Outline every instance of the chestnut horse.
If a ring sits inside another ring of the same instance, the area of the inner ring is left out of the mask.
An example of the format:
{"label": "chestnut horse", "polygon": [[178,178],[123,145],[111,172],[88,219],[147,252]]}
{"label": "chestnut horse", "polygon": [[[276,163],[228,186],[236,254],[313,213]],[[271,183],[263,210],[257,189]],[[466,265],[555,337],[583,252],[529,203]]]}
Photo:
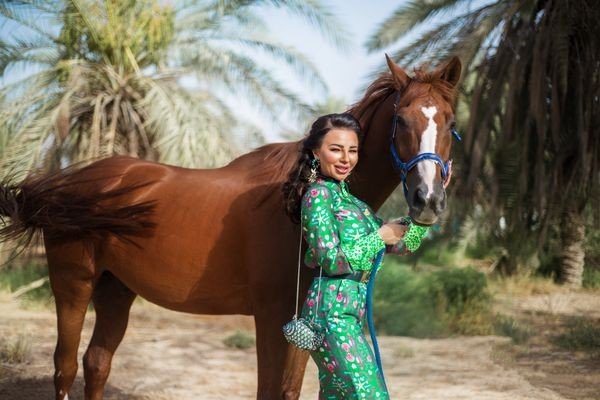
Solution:
{"label": "chestnut horse", "polygon": [[[255,317],[257,345],[259,399],[295,399],[299,396],[308,354],[287,344],[280,330],[294,312],[299,227],[290,222],[283,210],[281,186],[297,159],[300,142],[267,145],[241,156],[222,168],[198,170],[181,168],[124,157],[106,158],[83,168],[72,168],[47,176],[28,178],[23,183],[0,186],[0,215],[9,216],[12,223],[0,230],[4,238],[26,237],[36,231],[43,231],[51,285],[56,304],[58,336],[54,359],[55,399],[62,400],[67,398],[78,368],[77,354],[84,317],[89,303],[93,301],[96,317],[93,335],[83,359],[86,399],[101,399],[110,370],[112,358],[125,333],[131,305],[136,295],[173,310],[198,314],[247,314]],[[389,138],[394,131],[392,146],[404,163],[423,154],[433,154],[444,162],[421,158],[417,166],[406,171],[405,188],[411,217],[420,224],[433,224],[446,205],[442,176],[450,153],[453,112],[452,103],[461,69],[460,60],[454,58],[433,72],[419,70],[411,77],[388,58],[389,72],[383,74],[368,89],[363,99],[349,110],[361,123],[364,133],[359,162],[349,183],[351,190],[375,209],[379,208],[401,181],[400,174],[394,169]],[[312,277],[304,273],[300,289],[305,293]]]}

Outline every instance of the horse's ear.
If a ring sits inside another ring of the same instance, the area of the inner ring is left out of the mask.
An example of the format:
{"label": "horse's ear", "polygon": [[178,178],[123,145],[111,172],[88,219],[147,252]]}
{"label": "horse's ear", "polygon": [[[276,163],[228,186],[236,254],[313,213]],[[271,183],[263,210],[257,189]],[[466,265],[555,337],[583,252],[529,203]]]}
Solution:
{"label": "horse's ear", "polygon": [[462,64],[459,58],[454,55],[446,64],[438,69],[438,71],[440,78],[448,82],[451,86],[455,87],[461,77]]}
{"label": "horse's ear", "polygon": [[401,67],[400,67],[386,54],[385,54],[388,66],[391,72],[393,78],[397,85],[399,90],[403,88],[407,85],[410,78],[408,76]]}

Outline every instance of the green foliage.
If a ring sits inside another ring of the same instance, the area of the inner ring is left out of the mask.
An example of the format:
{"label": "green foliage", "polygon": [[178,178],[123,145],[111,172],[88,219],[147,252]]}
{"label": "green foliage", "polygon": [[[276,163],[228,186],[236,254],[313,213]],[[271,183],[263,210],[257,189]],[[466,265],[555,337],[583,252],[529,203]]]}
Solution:
{"label": "green foliage", "polygon": [[513,317],[498,314],[496,317],[494,324],[495,333],[499,335],[506,336],[510,337],[515,344],[523,344],[528,341],[532,334],[531,330],[528,326],[524,326],[516,321]]}
{"label": "green foliage", "polygon": [[251,333],[243,331],[236,331],[235,333],[229,336],[222,341],[227,347],[239,349],[246,349],[251,348],[255,346],[255,338]]}
{"label": "green foliage", "polygon": [[555,343],[561,347],[571,350],[575,350],[590,351],[596,353],[600,353],[600,320],[598,319],[583,317],[574,317],[569,320],[567,331],[555,338]]}
{"label": "green foliage", "polygon": [[[5,265],[0,268],[0,289],[13,292],[30,283],[37,280],[48,276],[48,268],[46,263],[41,261],[32,261],[22,265],[16,264]],[[19,298],[26,303],[32,303],[47,302],[52,296],[50,285],[47,280],[43,285],[25,293]]]}
{"label": "green foliage", "polygon": [[[582,226],[581,210],[587,206],[597,228],[599,216],[600,163],[596,162],[600,144],[593,129],[600,124],[598,59],[600,3],[594,0],[571,2],[549,1],[507,1],[433,0],[425,2],[409,0],[401,4],[377,26],[365,44],[369,51],[387,50],[394,60],[406,67],[429,62],[435,65],[452,56],[458,56],[463,61],[463,82],[458,99],[457,124],[464,132],[465,141],[454,147],[456,195],[461,195],[461,201],[450,204],[451,213],[476,218],[475,228],[490,241],[500,245],[505,254],[502,268],[507,273],[536,268],[540,260],[545,263],[556,255],[571,252],[570,259],[580,259],[582,240],[577,228]],[[580,267],[565,262],[559,261],[560,274],[572,284],[578,284]],[[480,257],[486,248],[471,249]],[[561,239],[556,247],[549,244],[557,237]],[[544,264],[546,271],[557,265]],[[383,63],[378,70],[387,69]],[[460,113],[468,108],[468,115]]]}
{"label": "green foliage", "polygon": [[594,220],[594,216],[592,212],[592,206],[590,206],[587,215],[585,247],[585,267],[583,279],[583,286],[587,288],[600,289],[600,225]]}
{"label": "green foliage", "polygon": [[600,289],[600,270],[599,270],[587,268],[584,270],[583,279],[583,286],[584,288],[595,289]]}
{"label": "green foliage", "polygon": [[324,93],[326,88],[315,66],[302,54],[271,37],[259,12],[264,7],[278,8],[311,24],[333,42],[342,47],[347,43],[341,24],[319,1],[286,1],[252,2],[132,0],[42,0],[31,2],[1,2],[0,23],[7,34],[0,39],[0,112],[0,175],[15,171],[26,173],[33,169],[56,169],[65,164],[121,154],[186,166],[209,167],[223,164],[242,151],[246,135],[252,135],[255,141],[264,141],[258,129],[236,112],[237,104],[242,103],[265,113],[276,122],[282,122],[282,115],[304,118],[313,108],[290,89],[287,81],[275,79],[266,64],[273,63],[282,64],[292,69],[293,77]]}
{"label": "green foliage", "polygon": [[375,320],[378,329],[388,334],[422,337],[433,337],[454,334],[483,334],[490,333],[492,328],[491,299],[487,289],[487,281],[483,274],[471,268],[459,269],[455,268],[417,273],[402,265],[386,260],[385,266],[379,275],[374,296]]}
{"label": "green foliage", "polygon": [[[125,72],[132,73],[142,68],[160,63],[174,36],[175,10],[168,4],[162,5],[160,1],[154,0],[112,0],[104,2],[103,8],[96,0],[79,0],[70,2],[66,6],[64,16],[64,25],[58,38],[70,52],[72,57],[78,56],[114,65],[119,65],[124,67]],[[95,10],[89,14],[83,11],[87,9]],[[95,18],[89,18],[93,14]]]}

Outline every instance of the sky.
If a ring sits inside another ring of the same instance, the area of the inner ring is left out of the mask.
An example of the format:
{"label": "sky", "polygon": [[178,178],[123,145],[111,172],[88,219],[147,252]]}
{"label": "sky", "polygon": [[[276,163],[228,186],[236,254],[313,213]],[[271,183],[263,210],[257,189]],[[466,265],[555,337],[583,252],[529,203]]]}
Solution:
{"label": "sky", "polygon": [[349,49],[345,51],[335,49],[316,29],[296,18],[291,18],[281,11],[273,10],[264,13],[270,29],[280,41],[293,46],[306,55],[319,69],[330,90],[330,94],[350,102],[357,100],[360,94],[360,90],[366,81],[366,76],[379,64],[385,61],[383,52],[368,54],[364,47],[364,43],[377,26],[388,17],[401,5],[403,1],[381,0],[368,1],[360,0],[323,0],[324,4],[328,5],[342,23],[344,29],[350,33],[351,45]]}
{"label": "sky", "polygon": [[[270,33],[280,41],[301,51],[317,67],[329,90],[329,95],[341,99],[347,106],[359,100],[368,81],[368,75],[385,62],[384,51],[368,54],[364,46],[365,42],[378,25],[393,13],[404,1],[380,0],[367,1],[361,0],[322,0],[333,11],[345,30],[351,35],[350,45],[347,50],[340,50],[330,43],[314,27],[298,18],[280,10],[269,9],[261,13],[267,22]],[[292,89],[299,93],[308,101],[317,102],[324,100],[324,94],[315,90],[305,83],[290,81],[285,69],[275,67],[273,73],[286,81]],[[269,140],[277,140],[279,127],[259,122],[266,130],[265,134]]]}

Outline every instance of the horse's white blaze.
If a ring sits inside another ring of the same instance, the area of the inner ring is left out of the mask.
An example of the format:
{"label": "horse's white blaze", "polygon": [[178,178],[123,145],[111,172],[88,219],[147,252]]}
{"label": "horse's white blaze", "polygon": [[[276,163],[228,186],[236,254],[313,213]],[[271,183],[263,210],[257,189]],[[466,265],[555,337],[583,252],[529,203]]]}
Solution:
{"label": "horse's white blaze", "polygon": [[[428,120],[428,125],[421,137],[419,154],[424,153],[436,153],[435,149],[437,136],[437,125],[434,120],[434,117],[437,112],[437,108],[434,106],[430,107],[422,107],[421,110]],[[417,170],[427,188],[426,199],[433,195],[434,187],[434,182],[436,171],[436,165],[434,161],[429,160],[425,160],[417,163]]]}

